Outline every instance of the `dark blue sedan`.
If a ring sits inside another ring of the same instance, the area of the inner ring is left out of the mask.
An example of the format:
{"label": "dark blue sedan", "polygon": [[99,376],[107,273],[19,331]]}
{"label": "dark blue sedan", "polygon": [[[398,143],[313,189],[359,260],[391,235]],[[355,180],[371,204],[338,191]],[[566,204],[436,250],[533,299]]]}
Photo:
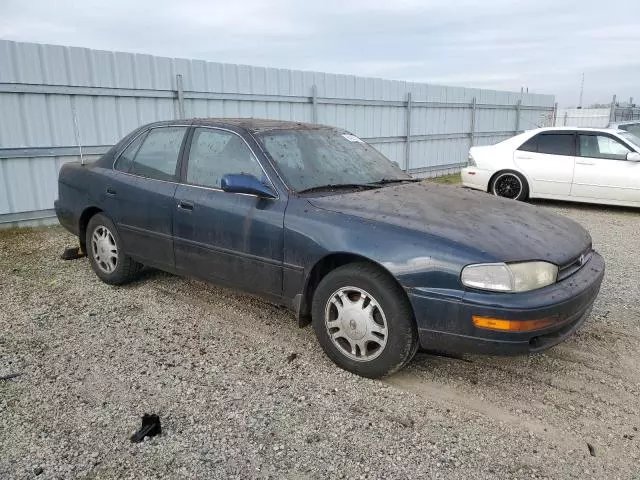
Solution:
{"label": "dark blue sedan", "polygon": [[577,223],[521,203],[466,190],[416,181],[358,137],[337,128],[288,122],[250,119],[198,119],[148,124],[131,133],[93,164],[64,164],[59,175],[59,197],[55,206],[59,222],[78,237],[99,279],[116,286],[133,280],[144,265],[253,293],[293,310],[300,326],[312,323],[319,342],[329,357],[342,368],[367,377],[379,377],[396,371],[409,362],[418,348],[457,353],[519,354],[540,351],[561,342],[584,322],[597,295],[605,271],[602,257],[593,250],[589,234]]}

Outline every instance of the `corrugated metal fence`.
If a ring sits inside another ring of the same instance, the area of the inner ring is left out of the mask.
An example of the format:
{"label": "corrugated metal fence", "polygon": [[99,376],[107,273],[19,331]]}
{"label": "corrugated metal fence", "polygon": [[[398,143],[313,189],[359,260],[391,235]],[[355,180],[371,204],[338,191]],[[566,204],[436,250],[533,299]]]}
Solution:
{"label": "corrugated metal fence", "polygon": [[583,109],[573,108],[569,109],[559,109],[557,112],[555,126],[586,127],[605,128],[609,124],[611,113],[611,108],[587,108]]}
{"label": "corrugated metal fence", "polygon": [[424,176],[456,170],[464,163],[471,145],[495,143],[526,129],[553,121],[554,96],[449,87],[341,75],[219,63],[0,40],[0,225],[42,220],[53,217],[52,205],[57,193],[57,173],[62,162],[78,160],[80,148],[87,157],[100,155],[127,133],[142,124],[158,120],[186,117],[256,117],[321,123],[345,128],[366,140],[414,175]]}

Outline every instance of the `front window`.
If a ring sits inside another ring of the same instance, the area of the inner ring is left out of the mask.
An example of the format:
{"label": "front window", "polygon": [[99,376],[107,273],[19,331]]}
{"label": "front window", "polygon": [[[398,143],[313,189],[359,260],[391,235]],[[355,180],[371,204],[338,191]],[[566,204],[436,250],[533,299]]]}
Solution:
{"label": "front window", "polygon": [[301,191],[328,185],[361,185],[389,181],[411,180],[410,176],[376,150],[353,135],[326,128],[286,130],[272,130],[258,136],[275,163],[278,170],[290,187],[297,191]]}
{"label": "front window", "polygon": [[618,141],[611,137],[606,135],[588,134],[579,134],[579,141],[580,148],[579,157],[598,158],[617,160],[624,160],[630,151],[627,147]]}
{"label": "front window", "polygon": [[188,184],[220,189],[222,177],[227,174],[245,173],[250,174],[266,183],[267,181],[262,169],[244,140],[237,134],[223,130],[207,128],[197,128],[194,133],[190,149],[186,179]]}

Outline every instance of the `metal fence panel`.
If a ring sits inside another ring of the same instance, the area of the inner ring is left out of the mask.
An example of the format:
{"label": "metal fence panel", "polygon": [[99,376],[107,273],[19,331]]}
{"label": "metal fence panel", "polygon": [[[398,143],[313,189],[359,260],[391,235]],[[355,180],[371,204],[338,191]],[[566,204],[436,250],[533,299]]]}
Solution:
{"label": "metal fence panel", "polygon": [[622,106],[615,106],[612,117],[612,121],[616,122],[631,121],[636,121],[640,120],[640,107]]}
{"label": "metal fence panel", "polygon": [[570,109],[559,109],[556,116],[555,126],[586,127],[605,128],[609,124],[611,112],[609,108],[588,108],[582,109],[572,108]]}
{"label": "metal fence panel", "polygon": [[93,156],[101,154],[130,131],[145,123],[180,117],[257,117],[322,123],[344,128],[367,140],[389,158],[419,177],[454,171],[466,160],[469,147],[503,140],[517,131],[533,128],[536,122],[551,115],[554,103],[553,96],[451,87],[324,73],[217,63],[201,61],[0,40],[0,225],[40,219],[51,215],[57,187],[57,174],[63,162],[77,160],[80,142],[84,153]]}

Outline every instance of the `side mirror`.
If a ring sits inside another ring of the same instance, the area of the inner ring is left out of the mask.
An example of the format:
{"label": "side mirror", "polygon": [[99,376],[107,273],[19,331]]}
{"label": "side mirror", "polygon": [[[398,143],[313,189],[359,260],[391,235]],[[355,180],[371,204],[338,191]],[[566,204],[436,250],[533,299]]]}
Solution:
{"label": "side mirror", "polygon": [[636,162],[640,162],[640,153],[634,152],[629,152],[626,157],[627,160],[630,161]]}
{"label": "side mirror", "polygon": [[259,181],[255,176],[248,174],[226,174],[221,179],[221,187],[223,191],[233,193],[240,193],[254,195],[263,198],[276,198],[277,196],[271,187]]}

